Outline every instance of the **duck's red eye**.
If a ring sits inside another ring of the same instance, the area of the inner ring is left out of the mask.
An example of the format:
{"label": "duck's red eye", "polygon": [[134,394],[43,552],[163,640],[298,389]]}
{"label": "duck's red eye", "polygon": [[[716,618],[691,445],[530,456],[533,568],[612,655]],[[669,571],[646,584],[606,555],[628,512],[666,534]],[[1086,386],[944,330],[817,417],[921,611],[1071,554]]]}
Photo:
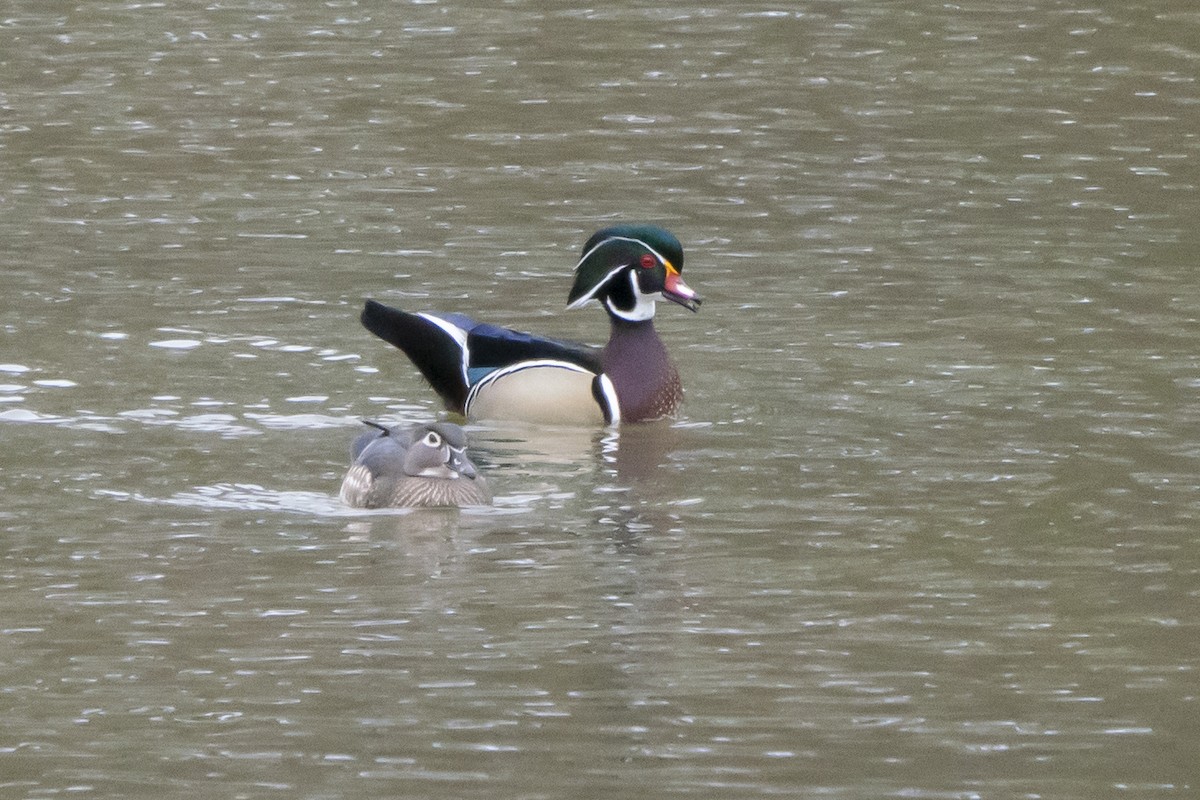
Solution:
{"label": "duck's red eye", "polygon": [[645,254],[641,256],[640,265],[642,268],[647,269],[654,267],[657,263],[657,259],[653,256],[649,254]]}

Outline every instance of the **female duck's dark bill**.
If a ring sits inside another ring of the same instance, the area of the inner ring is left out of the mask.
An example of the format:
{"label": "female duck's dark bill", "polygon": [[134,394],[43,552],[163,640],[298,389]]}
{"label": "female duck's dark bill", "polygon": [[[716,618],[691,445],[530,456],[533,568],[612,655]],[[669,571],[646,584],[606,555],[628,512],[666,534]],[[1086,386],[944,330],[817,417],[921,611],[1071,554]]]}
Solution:
{"label": "female duck's dark bill", "polygon": [[684,283],[679,272],[669,265],[662,293],[664,298],[679,304],[692,311],[696,312],[703,301],[702,297]]}

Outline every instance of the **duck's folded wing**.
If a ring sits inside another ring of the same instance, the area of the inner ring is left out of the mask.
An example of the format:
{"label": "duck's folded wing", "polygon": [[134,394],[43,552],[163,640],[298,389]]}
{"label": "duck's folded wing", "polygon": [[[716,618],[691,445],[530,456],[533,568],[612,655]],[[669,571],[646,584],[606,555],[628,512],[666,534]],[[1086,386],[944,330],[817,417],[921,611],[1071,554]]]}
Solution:
{"label": "duck's folded wing", "polygon": [[368,299],[361,317],[362,324],[375,335],[402,350],[451,409],[463,413],[470,388],[496,371],[510,368],[523,362],[546,361],[566,362],[598,375],[601,370],[600,349],[584,344],[538,336],[476,321],[462,314],[429,312],[410,313]]}
{"label": "duck's folded wing", "polygon": [[599,372],[601,368],[600,349],[585,344],[533,335],[485,323],[475,323],[468,333],[469,369],[473,374],[472,385],[492,370],[506,368],[522,362],[553,360],[570,363],[592,372]]}

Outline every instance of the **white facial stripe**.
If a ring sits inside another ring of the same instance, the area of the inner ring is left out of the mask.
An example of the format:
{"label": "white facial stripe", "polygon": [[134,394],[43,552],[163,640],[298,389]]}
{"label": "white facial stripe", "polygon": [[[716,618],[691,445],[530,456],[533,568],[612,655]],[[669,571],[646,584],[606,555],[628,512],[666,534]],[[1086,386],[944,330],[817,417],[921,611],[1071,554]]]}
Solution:
{"label": "white facial stripe", "polygon": [[[630,272],[630,279],[634,295],[638,299],[635,308],[629,311],[624,311],[614,308],[611,302],[606,300],[604,304],[612,313],[621,318],[632,321],[639,321],[653,318],[655,311],[655,303],[652,295],[642,293],[638,284],[635,272]],[[669,261],[644,241],[630,237],[612,236],[601,241],[585,253],[575,267],[576,271],[597,250],[610,242],[619,241],[635,243],[645,248],[661,262],[674,267]],[[594,299],[597,292],[620,271],[630,268],[633,264],[621,264],[613,269],[586,294],[567,306],[568,310],[576,309]]]}
{"label": "white facial stripe", "polygon": [[582,256],[575,268],[577,271],[581,264],[597,250],[609,242],[614,241],[624,241],[639,244],[643,246],[658,258],[661,262],[669,264],[670,262],[645,242],[634,238],[619,236],[612,236],[603,240]]}
{"label": "white facial stripe", "polygon": [[618,273],[631,265],[624,264],[616,267],[607,274],[602,281],[598,282],[590,291],[567,306],[568,310],[572,310],[580,307],[593,299],[597,291],[602,287]]}

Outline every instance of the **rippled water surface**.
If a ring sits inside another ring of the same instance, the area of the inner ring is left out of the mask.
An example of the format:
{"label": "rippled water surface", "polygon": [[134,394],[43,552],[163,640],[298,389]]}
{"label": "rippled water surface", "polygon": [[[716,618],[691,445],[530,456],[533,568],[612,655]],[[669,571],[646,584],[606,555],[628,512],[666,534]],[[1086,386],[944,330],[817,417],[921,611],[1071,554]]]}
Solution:
{"label": "rippled water surface", "polygon": [[[0,795],[7,797],[605,798],[620,797],[1194,797],[1200,782],[1200,445],[1200,292],[1195,281],[1200,13],[1187,2],[926,4],[902,2],[576,6],[521,0],[485,7],[442,0],[206,3],[15,2],[0,15],[0,436],[0,710]],[[708,298],[699,314],[660,306],[659,326],[685,377],[687,407],[675,423],[601,431],[472,425],[474,452],[498,496],[492,510],[355,513],[336,501],[348,446],[364,416],[403,423],[439,415],[430,391],[401,357],[357,326],[361,298],[470,313],[504,325],[597,342],[607,334],[601,312],[563,310],[577,248],[599,226],[624,218],[662,222],[685,242],[687,281]]]}

